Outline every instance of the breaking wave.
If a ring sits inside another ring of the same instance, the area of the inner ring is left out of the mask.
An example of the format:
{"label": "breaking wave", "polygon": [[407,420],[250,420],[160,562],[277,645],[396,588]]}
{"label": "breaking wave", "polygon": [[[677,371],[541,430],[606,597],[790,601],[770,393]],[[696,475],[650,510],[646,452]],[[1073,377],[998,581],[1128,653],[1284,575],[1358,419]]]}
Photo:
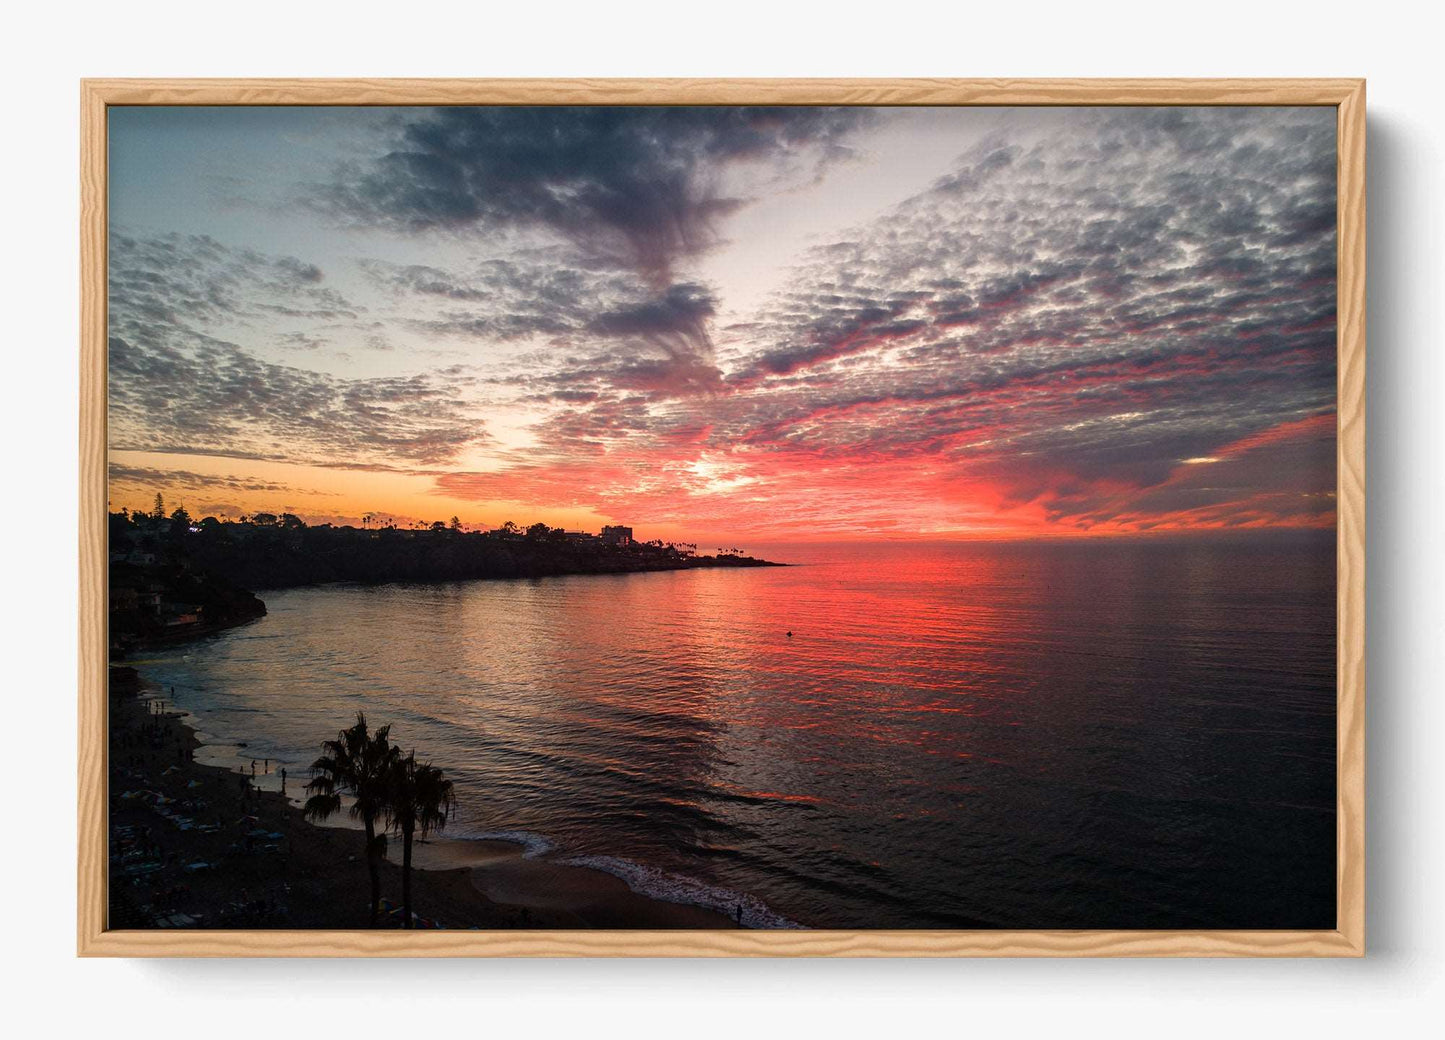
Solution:
{"label": "breaking wave", "polygon": [[523,859],[533,859],[542,856],[554,850],[555,846],[551,840],[542,835],[522,830],[497,830],[465,835],[469,840],[488,841],[503,841],[523,846]]}
{"label": "breaking wave", "polygon": [[557,861],[564,865],[585,867],[603,871],[622,879],[632,891],[654,899],[708,909],[739,921],[745,927],[755,929],[800,929],[806,927],[783,916],[756,897],[616,857],[604,855],[583,855]]}

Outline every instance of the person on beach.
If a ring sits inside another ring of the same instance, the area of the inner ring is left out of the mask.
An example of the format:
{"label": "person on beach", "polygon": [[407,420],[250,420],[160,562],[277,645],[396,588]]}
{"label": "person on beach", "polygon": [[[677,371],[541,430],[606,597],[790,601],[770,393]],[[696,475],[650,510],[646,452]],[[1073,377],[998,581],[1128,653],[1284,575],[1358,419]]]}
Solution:
{"label": "person on beach", "polygon": [[287,771],[285,767],[281,767],[279,773],[281,781],[281,792],[284,797],[286,791]]}
{"label": "person on beach", "polygon": [[254,778],[256,774],[256,764],[255,760],[251,760],[251,776]]}

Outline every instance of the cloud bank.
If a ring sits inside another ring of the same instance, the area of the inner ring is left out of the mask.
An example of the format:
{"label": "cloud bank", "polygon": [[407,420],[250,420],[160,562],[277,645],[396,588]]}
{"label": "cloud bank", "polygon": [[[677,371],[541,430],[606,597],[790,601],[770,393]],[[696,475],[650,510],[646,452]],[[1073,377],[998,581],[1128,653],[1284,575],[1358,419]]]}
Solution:
{"label": "cloud bank", "polygon": [[870,114],[867,110],[838,108],[678,107],[453,107],[427,111],[403,124],[391,149],[367,162],[347,168],[314,201],[329,213],[351,223],[405,231],[544,230],[596,255],[610,257],[664,282],[677,261],[694,256],[716,243],[718,221],[748,201],[746,192],[786,178],[816,177],[824,166],[851,155],[845,140]]}
{"label": "cloud bank", "polygon": [[[558,388],[590,387],[590,403],[545,425],[537,459],[500,473],[447,476],[440,484],[450,494],[517,497],[733,528],[766,511],[770,528],[829,533],[866,522],[887,528],[947,531],[997,523],[1082,530],[1329,523],[1334,513],[1334,134],[1328,114],[1311,110],[1143,109],[1079,116],[1061,130],[1020,142],[1001,132],[960,158],[953,172],[875,221],[814,249],[761,314],[719,332],[728,349],[722,388],[704,399],[643,408],[624,372],[578,363],[545,377]],[[578,445],[608,464],[579,464]],[[866,516],[887,501],[892,521]]]}
{"label": "cloud bank", "polygon": [[354,460],[359,454],[398,464],[444,464],[484,437],[482,423],[463,394],[471,378],[455,367],[400,377],[351,379],[264,359],[223,335],[245,332],[260,316],[327,321],[356,319],[362,310],[325,285],[321,269],[296,259],[228,248],[207,237],[170,235],[152,238],[111,236],[109,291],[109,407],[113,449],[196,452],[327,464]]}

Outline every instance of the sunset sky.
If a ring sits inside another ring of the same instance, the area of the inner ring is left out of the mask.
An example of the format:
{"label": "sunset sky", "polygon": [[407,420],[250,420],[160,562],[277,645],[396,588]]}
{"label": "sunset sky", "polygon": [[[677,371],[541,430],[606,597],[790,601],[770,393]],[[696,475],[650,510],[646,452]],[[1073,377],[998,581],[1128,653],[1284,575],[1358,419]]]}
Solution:
{"label": "sunset sky", "polygon": [[293,511],[314,522],[359,523],[363,514],[497,526],[507,520],[595,530],[603,523],[633,524],[639,536],[694,541],[1084,534],[1250,526],[1332,526],[1335,506],[1335,109],[145,108],[110,109],[110,496],[112,507],[148,507],[157,490],[197,515]]}

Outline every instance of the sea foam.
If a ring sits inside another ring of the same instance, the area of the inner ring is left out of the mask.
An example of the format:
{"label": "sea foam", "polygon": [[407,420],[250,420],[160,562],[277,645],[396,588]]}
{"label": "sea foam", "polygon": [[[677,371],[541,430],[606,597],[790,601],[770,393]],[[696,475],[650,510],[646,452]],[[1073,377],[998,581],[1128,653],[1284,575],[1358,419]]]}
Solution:
{"label": "sea foam", "polygon": [[741,925],[754,929],[801,929],[806,927],[783,916],[756,897],[620,858],[606,855],[582,855],[557,861],[563,865],[585,867],[603,871],[622,879],[632,891],[654,899],[712,910],[736,920],[741,906]]}
{"label": "sea foam", "polygon": [[523,846],[523,859],[532,859],[542,856],[552,851],[555,847],[554,843],[543,835],[521,830],[497,830],[464,835],[467,840],[486,841],[502,841]]}

